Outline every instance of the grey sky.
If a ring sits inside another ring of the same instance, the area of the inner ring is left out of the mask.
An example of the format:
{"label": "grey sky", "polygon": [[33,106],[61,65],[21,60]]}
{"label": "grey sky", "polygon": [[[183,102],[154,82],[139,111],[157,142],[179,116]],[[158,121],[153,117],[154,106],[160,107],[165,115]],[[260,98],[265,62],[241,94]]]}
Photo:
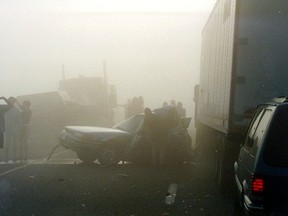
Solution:
{"label": "grey sky", "polygon": [[145,105],[154,108],[161,105],[163,101],[173,99],[182,101],[184,105],[190,109],[193,104],[193,86],[198,82],[200,59],[201,31],[216,0],[194,0],[186,1],[182,0],[155,1],[117,0],[102,1],[83,0],[79,1],[71,0],[48,0],[0,0],[0,56],[1,60],[0,67],[1,74],[0,87],[0,94],[4,96],[19,95],[57,90],[58,82],[62,77],[62,65],[64,65],[66,78],[74,78],[80,75],[87,76],[103,76],[103,61],[107,62],[106,67],[108,83],[115,84],[117,88],[118,101],[121,105],[134,96],[144,96]]}

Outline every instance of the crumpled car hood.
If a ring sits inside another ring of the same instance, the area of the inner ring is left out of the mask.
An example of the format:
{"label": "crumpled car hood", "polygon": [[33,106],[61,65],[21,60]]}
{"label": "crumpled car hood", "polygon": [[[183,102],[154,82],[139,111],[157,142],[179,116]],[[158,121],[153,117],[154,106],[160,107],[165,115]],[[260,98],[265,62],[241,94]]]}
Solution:
{"label": "crumpled car hood", "polygon": [[80,133],[84,134],[90,137],[91,140],[100,141],[105,142],[112,139],[117,138],[117,140],[121,139],[128,140],[132,137],[132,134],[128,133],[128,132],[116,129],[110,128],[100,127],[80,126],[66,126],[65,128],[66,132],[77,133],[77,132]]}

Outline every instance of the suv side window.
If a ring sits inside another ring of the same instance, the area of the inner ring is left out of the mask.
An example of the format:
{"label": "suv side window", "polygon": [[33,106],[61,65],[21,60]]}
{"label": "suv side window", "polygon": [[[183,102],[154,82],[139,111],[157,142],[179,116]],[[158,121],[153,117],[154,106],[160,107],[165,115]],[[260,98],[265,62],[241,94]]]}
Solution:
{"label": "suv side window", "polygon": [[245,144],[248,148],[249,153],[255,156],[260,145],[263,137],[263,135],[267,127],[272,114],[272,110],[269,109],[265,109],[260,112],[256,119],[251,126]]}

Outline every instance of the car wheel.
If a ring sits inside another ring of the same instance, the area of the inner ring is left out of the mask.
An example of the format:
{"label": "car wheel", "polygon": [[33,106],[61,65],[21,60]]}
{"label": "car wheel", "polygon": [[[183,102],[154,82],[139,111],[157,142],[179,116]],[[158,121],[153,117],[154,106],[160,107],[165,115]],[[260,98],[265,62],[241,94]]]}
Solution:
{"label": "car wheel", "polygon": [[115,147],[111,146],[108,146],[101,149],[98,155],[98,162],[103,165],[111,165],[118,164],[120,161],[121,154],[120,150]]}
{"label": "car wheel", "polygon": [[82,151],[78,151],[77,154],[78,158],[82,161],[86,163],[93,163],[97,158],[97,156],[95,152]]}

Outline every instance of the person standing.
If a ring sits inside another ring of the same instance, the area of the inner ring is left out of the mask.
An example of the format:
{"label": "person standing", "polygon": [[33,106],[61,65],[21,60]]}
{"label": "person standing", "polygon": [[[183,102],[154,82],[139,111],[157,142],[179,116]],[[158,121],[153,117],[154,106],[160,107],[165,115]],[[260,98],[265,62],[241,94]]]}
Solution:
{"label": "person standing", "polygon": [[148,137],[149,143],[151,143],[151,151],[153,163],[154,167],[156,165],[162,165],[164,164],[165,156],[165,149],[164,144],[165,146],[164,140],[166,136],[166,134],[164,130],[163,124],[159,116],[155,115],[151,110],[150,108],[145,108],[144,111],[144,115],[143,130],[147,137]]}
{"label": "person standing", "polygon": [[27,143],[30,133],[30,123],[32,112],[31,108],[30,110],[31,104],[31,102],[27,100],[23,101],[22,106],[16,99],[16,102],[21,109],[21,118],[22,128],[20,136],[20,159],[23,160],[27,160],[28,150],[28,141]]}
{"label": "person standing", "polygon": [[6,104],[1,104],[0,107],[0,148],[1,150],[4,146],[4,137],[5,125],[5,121],[4,116],[6,111],[7,112],[13,105],[8,99],[4,97],[0,97],[0,99],[5,101]]}
{"label": "person standing", "polygon": [[172,100],[171,98],[170,105],[175,107],[176,106],[176,102],[173,98]]}
{"label": "person standing", "polygon": [[177,111],[177,113],[179,117],[186,117],[186,110],[183,106],[181,102],[177,102],[177,107],[176,105]]}
{"label": "person standing", "polygon": [[163,108],[167,106],[168,106],[168,105],[167,101],[164,101],[162,105]]}
{"label": "person standing", "polygon": [[12,151],[12,160],[15,162],[18,158],[17,159],[17,154],[19,147],[20,136],[22,123],[21,122],[21,118],[20,111],[16,106],[16,98],[12,97],[9,97],[8,99],[12,105],[12,107],[6,112],[4,117],[5,121],[5,143],[4,147],[5,151],[5,161],[8,162],[9,158],[9,150],[11,147]]}

